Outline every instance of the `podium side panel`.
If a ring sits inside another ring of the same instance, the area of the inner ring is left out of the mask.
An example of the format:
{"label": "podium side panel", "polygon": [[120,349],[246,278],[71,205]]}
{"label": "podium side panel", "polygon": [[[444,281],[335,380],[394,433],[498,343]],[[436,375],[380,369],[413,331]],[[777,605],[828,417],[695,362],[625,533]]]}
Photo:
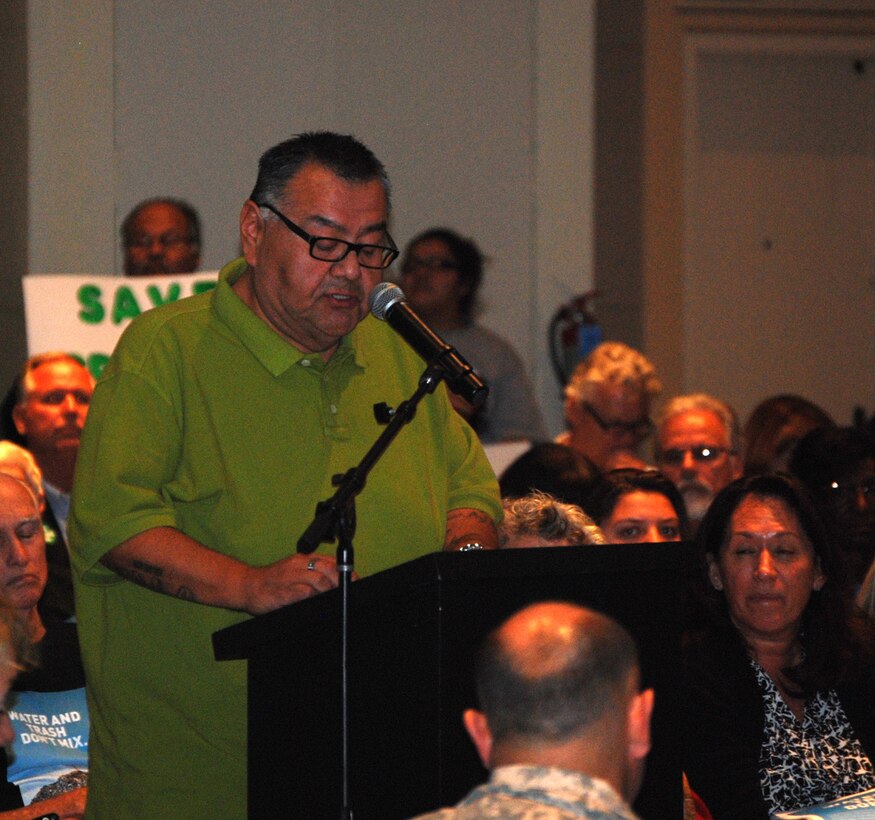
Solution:
{"label": "podium side panel", "polygon": [[[438,647],[439,631],[438,586],[412,590],[381,605],[369,605],[366,615],[354,605],[350,627],[349,682],[350,696],[349,801],[357,820],[409,817],[416,813],[415,805],[438,801],[440,776]],[[289,636],[287,644],[260,649],[249,661],[249,817],[254,819],[275,816],[295,818],[339,818],[342,804],[341,748],[340,613],[335,608],[303,634]]]}

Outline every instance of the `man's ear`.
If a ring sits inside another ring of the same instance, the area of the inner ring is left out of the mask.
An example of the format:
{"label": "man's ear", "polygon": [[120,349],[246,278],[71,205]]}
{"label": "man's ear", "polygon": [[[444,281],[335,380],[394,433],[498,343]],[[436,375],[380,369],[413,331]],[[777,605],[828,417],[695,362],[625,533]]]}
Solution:
{"label": "man's ear", "polygon": [[571,396],[566,396],[564,400],[564,406],[563,406],[565,422],[569,429],[573,429],[579,425],[579,420],[581,413],[579,400]]}
{"label": "man's ear", "polygon": [[816,559],[816,569],[817,573],[812,584],[812,589],[815,591],[820,591],[824,586],[828,578],[823,572],[819,558]]}
{"label": "man's ear", "polygon": [[245,202],[241,210],[240,219],[240,237],[242,253],[249,265],[255,266],[257,251],[265,230],[264,220],[258,206],[250,199]]}
{"label": "man's ear", "polygon": [[12,410],[12,418],[16,429],[19,435],[26,436],[27,426],[23,408],[20,404],[16,404]]}
{"label": "man's ear", "polygon": [[655,696],[653,689],[647,689],[635,695],[630,701],[627,716],[628,754],[630,761],[639,761],[644,759],[651,749],[650,729],[651,719]]}
{"label": "man's ear", "polygon": [[485,768],[490,770],[493,740],[486,717],[482,712],[472,709],[467,709],[463,714],[463,721],[465,728],[471,739]]}

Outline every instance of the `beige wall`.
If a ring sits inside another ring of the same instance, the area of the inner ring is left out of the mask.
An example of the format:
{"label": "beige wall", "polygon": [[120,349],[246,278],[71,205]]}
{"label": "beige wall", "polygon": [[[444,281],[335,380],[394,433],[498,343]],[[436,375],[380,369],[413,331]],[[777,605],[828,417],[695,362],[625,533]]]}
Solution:
{"label": "beige wall", "polygon": [[[644,206],[640,232],[643,250],[644,345],[664,377],[667,394],[707,390],[734,404],[744,418],[760,399],[782,392],[799,392],[824,406],[840,424],[849,424],[855,404],[874,410],[875,286],[871,232],[875,199],[875,93],[875,2],[764,2],[759,10],[746,3],[688,2],[651,2],[646,5],[645,49]],[[863,62],[863,72],[854,69],[855,59]]]}
{"label": "beige wall", "polygon": [[25,0],[8,0],[0,4],[0,73],[3,92],[0,96],[0,121],[3,125],[3,149],[0,154],[0,224],[3,247],[3,263],[0,269],[0,398],[4,394],[23,350],[24,322],[21,304],[20,278],[27,269],[28,181],[27,173],[28,117],[27,72],[27,9]]}
{"label": "beige wall", "polygon": [[824,407],[842,424],[850,423],[854,405],[875,406],[875,74],[854,68],[859,59],[875,67],[875,40],[871,37],[753,34],[698,38],[689,45],[690,92],[687,109],[686,236],[684,305],[686,381],[710,392],[727,391],[744,416],[766,395],[799,392]]}
{"label": "beige wall", "polygon": [[[874,2],[775,4],[772,13],[750,12],[750,4],[629,0],[597,4],[592,0],[499,0],[429,3],[424,0],[368,0],[358,3],[282,0],[253,4],[230,0],[202,3],[12,0],[2,4],[4,120],[2,225],[7,246],[0,337],[0,384],[7,383],[24,352],[19,287],[22,271],[119,271],[117,229],[124,214],[138,199],[167,192],[189,198],[202,212],[205,228],[204,267],[217,267],[236,252],[236,215],[252,184],[259,151],[296,130],[326,127],[352,131],[366,141],[388,165],[395,184],[394,233],[400,244],[428,225],[445,223],[474,237],[489,257],[483,322],[509,337],[525,357],[554,432],[561,426],[558,391],[547,354],[547,322],[558,305],[596,283],[604,295],[598,306],[609,335],[641,346],[656,363],[669,394],[709,387],[746,411],[770,387],[807,392],[809,371],[819,399],[844,422],[853,403],[873,404],[872,368],[856,385],[857,358],[839,392],[830,385],[844,358],[799,367],[792,383],[752,377],[748,366],[726,382],[723,340],[704,351],[701,293],[723,293],[691,251],[689,207],[696,159],[690,152],[690,110],[705,124],[712,117],[707,96],[691,97],[690,41],[755,31],[820,36],[825,33],[873,39]],[[834,307],[817,316],[818,339],[843,339],[842,293],[832,293]],[[850,223],[828,206],[819,228],[824,242]],[[858,279],[854,305],[872,299],[871,272],[862,261]],[[757,324],[765,357],[786,335],[761,322]],[[731,299],[740,306],[752,296],[750,285],[738,277]],[[801,292],[817,295],[820,275],[812,271]],[[872,324],[856,335],[865,356]],[[838,171],[850,177],[859,172],[852,159]],[[750,165],[741,155],[729,176]]]}
{"label": "beige wall", "polygon": [[[369,0],[356,4],[310,0],[254,3],[226,0],[194,5],[162,0],[139,3],[87,0],[75,3],[29,0],[27,6],[31,145],[27,156],[29,203],[27,271],[116,273],[120,268],[117,233],[123,215],[141,198],[167,193],[189,199],[201,212],[205,233],[202,266],[215,269],[236,254],[238,212],[254,181],[257,157],[268,146],[301,130],[328,128],[356,133],[387,164],[394,184],[393,234],[400,245],[424,227],[443,223],[474,237],[490,260],[484,287],[484,322],[512,339],[528,362],[554,427],[559,427],[557,388],[547,365],[546,324],[557,304],[590,286],[592,265],[591,212],[594,0],[493,0],[435,4],[413,0]],[[21,340],[12,339],[4,347],[15,352]]]}

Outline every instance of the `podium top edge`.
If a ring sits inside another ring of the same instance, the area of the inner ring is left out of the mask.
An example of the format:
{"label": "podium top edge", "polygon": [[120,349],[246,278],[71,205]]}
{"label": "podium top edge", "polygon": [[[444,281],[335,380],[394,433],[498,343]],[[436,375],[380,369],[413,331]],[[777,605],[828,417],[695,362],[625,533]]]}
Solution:
{"label": "podium top edge", "polygon": [[[354,582],[351,588],[350,605],[355,608],[389,604],[394,599],[418,589],[425,595],[429,588],[449,583],[506,578],[614,574],[684,573],[692,566],[693,546],[690,542],[667,542],[658,544],[589,545],[566,547],[546,547],[464,552],[433,552]],[[247,657],[254,644],[273,641],[284,630],[291,619],[318,622],[328,608],[340,606],[340,589],[335,589],[228,627],[213,634],[214,654],[217,660],[238,660]]]}

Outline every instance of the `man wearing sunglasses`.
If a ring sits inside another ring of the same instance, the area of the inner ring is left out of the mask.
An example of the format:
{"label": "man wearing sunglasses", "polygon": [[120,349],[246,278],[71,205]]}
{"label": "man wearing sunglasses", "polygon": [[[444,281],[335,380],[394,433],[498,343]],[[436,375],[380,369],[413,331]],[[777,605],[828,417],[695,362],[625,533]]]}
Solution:
{"label": "man wearing sunglasses", "polygon": [[[267,151],[260,160],[258,180],[240,215],[241,258],[223,267],[215,290],[148,311],[129,325],[96,389],[84,438],[71,521],[81,639],[92,707],[89,818],[238,818],[246,816],[246,679],[243,664],[213,661],[211,637],[217,630],[334,587],[339,582],[333,543],[310,555],[296,553],[296,544],[314,517],[316,503],[333,495],[332,477],[356,466],[382,431],[374,405],[397,406],[415,392],[426,365],[387,324],[368,315],[368,296],[398,252],[388,231],[389,185],[383,165],[353,137],[320,132],[300,135]],[[355,506],[355,559],[358,575],[370,574],[431,551],[497,547],[496,521],[500,516],[497,483],[476,436],[457,416],[442,386],[420,404],[415,415],[370,474]]]}
{"label": "man wearing sunglasses", "polygon": [[675,397],[667,403],[659,417],[657,437],[656,460],[661,471],[674,482],[684,497],[691,529],[694,533],[716,494],[742,473],[740,430],[737,414],[728,404],[712,396],[700,393]]}

